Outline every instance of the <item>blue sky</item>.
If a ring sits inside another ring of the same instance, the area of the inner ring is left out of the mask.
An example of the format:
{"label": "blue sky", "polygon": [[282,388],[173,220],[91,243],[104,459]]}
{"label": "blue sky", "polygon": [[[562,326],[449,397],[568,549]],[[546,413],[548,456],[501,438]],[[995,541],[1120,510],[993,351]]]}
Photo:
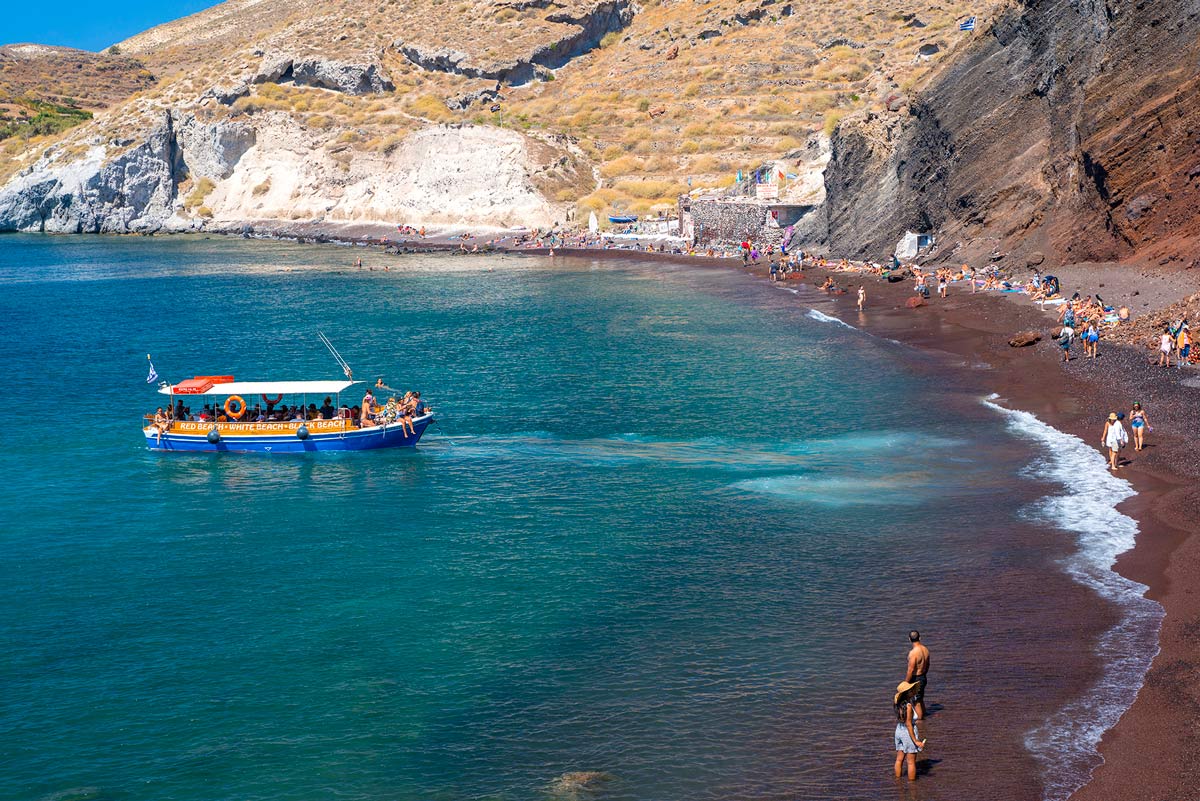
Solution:
{"label": "blue sky", "polygon": [[5,3],[0,15],[0,44],[26,42],[73,47],[96,51],[163,22],[167,22],[217,4],[217,0],[113,0],[105,3],[83,0],[59,0],[55,2],[18,0]]}

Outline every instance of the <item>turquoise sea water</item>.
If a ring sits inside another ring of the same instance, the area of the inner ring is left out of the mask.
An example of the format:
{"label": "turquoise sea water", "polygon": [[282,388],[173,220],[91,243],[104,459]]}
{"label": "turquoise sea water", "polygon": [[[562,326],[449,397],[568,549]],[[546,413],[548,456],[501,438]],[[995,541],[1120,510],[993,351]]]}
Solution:
{"label": "turquoise sea water", "polygon": [[[0,581],[0,799],[533,799],[564,794],[564,772],[603,771],[595,799],[873,798],[910,791],[891,782],[891,690],[902,675],[909,627],[921,628],[937,654],[929,770],[918,797],[1036,797],[1040,781],[1022,738],[1088,682],[1087,666],[1065,667],[1055,650],[1079,637],[1069,614],[1095,605],[1053,562],[1072,548],[1069,536],[1019,513],[1051,489],[1023,469],[1036,456],[995,414],[907,349],[809,315],[806,303],[725,268],[512,257],[389,256],[363,252],[375,271],[352,271],[349,249],[234,240],[3,237],[0,241],[0,319],[7,321]],[[163,455],[145,451],[138,417],[160,401],[144,381],[148,351],[164,380],[230,372],[241,379],[338,378],[316,331],[327,333],[361,377],[424,391],[440,418],[417,450],[295,457]],[[1014,637],[1028,644],[1017,671],[999,656]],[[1023,709],[991,717],[1019,694]]]}

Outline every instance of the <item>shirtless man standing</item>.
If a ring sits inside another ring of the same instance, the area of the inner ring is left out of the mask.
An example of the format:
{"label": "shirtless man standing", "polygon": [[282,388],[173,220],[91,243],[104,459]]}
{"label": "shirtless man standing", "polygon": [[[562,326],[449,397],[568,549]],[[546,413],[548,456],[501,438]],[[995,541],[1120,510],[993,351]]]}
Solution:
{"label": "shirtless man standing", "polygon": [[927,674],[930,664],[930,652],[920,641],[919,631],[912,630],[909,635],[911,646],[907,660],[906,682],[916,682],[919,686],[913,695],[916,718],[921,719],[925,718],[924,697],[927,680]]}

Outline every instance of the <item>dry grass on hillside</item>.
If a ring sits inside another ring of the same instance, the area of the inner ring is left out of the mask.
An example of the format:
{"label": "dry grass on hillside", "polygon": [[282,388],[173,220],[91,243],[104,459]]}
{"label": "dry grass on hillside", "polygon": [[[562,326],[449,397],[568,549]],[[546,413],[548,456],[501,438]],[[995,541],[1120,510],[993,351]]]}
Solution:
{"label": "dry grass on hillside", "polygon": [[[503,115],[492,113],[486,97],[462,110],[451,110],[446,101],[496,87],[496,81],[422,69],[403,55],[398,43],[449,48],[461,65],[484,68],[527,58],[576,28],[557,20],[596,7],[598,0],[455,2],[451,0],[383,0],[350,6],[340,0],[232,0],[207,11],[157,28],[119,44],[122,52],[136,55],[162,82],[133,101],[121,113],[144,114],[155,107],[193,108],[206,117],[286,111],[351,159],[354,151],[388,151],[414,130],[432,123],[471,122],[573,137],[596,166],[596,177],[576,174],[551,182],[551,200],[577,201],[581,210],[645,212],[673,204],[679,191],[692,187],[729,185],[736,171],[796,153],[813,132],[828,131],[847,112],[882,107],[888,98],[911,90],[938,59],[969,35],[957,31],[957,21],[969,13],[983,14],[1002,0],[946,0],[933,4],[903,0],[887,6],[854,0],[644,0],[629,25],[553,72],[538,67],[539,78],[520,86],[503,86]],[[198,100],[212,86],[232,86],[253,76],[265,61],[280,55],[376,65],[393,80],[395,92],[357,98],[321,89],[260,84],[229,108]],[[120,114],[89,127],[119,131]],[[921,45],[937,45],[932,61],[917,57]]]}
{"label": "dry grass on hillside", "polygon": [[0,98],[31,98],[41,101],[71,105],[90,111],[100,110],[123,101],[133,93],[149,87],[155,80],[150,72],[137,60],[119,55],[92,53],[74,49],[20,45],[0,47]]}

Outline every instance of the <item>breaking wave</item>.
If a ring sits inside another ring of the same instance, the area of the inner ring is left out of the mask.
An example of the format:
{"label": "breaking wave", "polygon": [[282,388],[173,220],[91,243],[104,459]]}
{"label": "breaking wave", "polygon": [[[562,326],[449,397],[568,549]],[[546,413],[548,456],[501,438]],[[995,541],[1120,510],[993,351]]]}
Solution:
{"label": "breaking wave", "polygon": [[1004,416],[1014,434],[1042,445],[1044,454],[1029,470],[1062,486],[1065,492],[1044,499],[1022,511],[1023,516],[1077,534],[1078,550],[1061,563],[1068,576],[1119,607],[1120,621],[1100,637],[1096,652],[1105,672],[1097,683],[1026,735],[1025,745],[1042,767],[1045,801],[1064,801],[1089,780],[1094,769],[1104,761],[1097,750],[1102,735],[1118,721],[1135,698],[1158,651],[1158,634],[1164,612],[1160,604],[1144,596],[1147,586],[1121,576],[1112,569],[1118,556],[1135,545],[1138,522],[1117,510],[1119,503],[1136,494],[1129,482],[1110,474],[1104,456],[1079,438],[1049,426],[1030,413],[1003,408],[993,395],[983,403]]}

